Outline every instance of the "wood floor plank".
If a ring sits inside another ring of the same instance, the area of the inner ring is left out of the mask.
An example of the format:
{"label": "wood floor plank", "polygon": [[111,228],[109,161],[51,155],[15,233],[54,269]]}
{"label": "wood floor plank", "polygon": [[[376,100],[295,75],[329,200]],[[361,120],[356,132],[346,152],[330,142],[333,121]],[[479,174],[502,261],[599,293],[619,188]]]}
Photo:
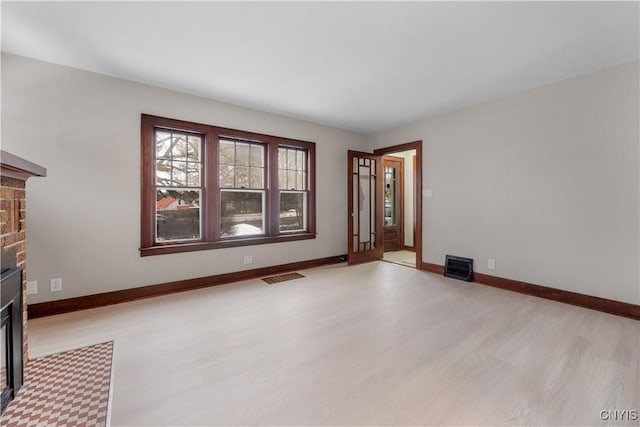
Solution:
{"label": "wood floor plank", "polygon": [[[305,278],[270,286],[255,280],[29,321],[29,343],[31,357],[108,340],[115,340],[112,426],[147,425],[600,425],[599,410],[640,409],[640,322],[595,311],[443,277],[386,262],[354,266],[329,266],[304,271]],[[616,422],[615,426],[634,425],[630,422]]]}

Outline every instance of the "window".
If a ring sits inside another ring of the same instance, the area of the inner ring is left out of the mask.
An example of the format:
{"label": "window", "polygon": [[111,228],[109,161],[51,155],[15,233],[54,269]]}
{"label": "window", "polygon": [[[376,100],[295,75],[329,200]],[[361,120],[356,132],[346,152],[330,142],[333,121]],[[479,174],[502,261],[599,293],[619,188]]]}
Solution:
{"label": "window", "polygon": [[265,235],[265,148],[262,144],[222,139],[219,142],[219,182],[221,201],[221,237],[228,237],[258,235]]}
{"label": "window", "polygon": [[142,161],[141,256],[315,238],[315,147],[314,143],[146,115],[142,115]]}
{"label": "window", "polygon": [[200,210],[202,189],[200,172],[201,168],[200,155],[203,137],[180,132],[164,131],[160,129],[154,129],[155,158],[156,226],[156,242],[200,240],[201,236],[201,215]]}
{"label": "window", "polygon": [[278,179],[280,214],[279,226],[280,232],[296,232],[306,229],[306,205],[307,193],[306,189],[307,175],[306,167],[307,159],[306,151],[302,149],[280,147],[278,150]]}

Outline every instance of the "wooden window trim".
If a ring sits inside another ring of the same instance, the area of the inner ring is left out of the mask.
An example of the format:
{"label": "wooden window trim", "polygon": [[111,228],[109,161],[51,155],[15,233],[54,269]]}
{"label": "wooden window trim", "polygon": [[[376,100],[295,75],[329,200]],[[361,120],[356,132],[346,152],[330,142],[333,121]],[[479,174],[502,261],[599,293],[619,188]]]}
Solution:
{"label": "wooden window trim", "polygon": [[[141,256],[166,254],[264,244],[311,239],[316,238],[316,212],[315,143],[287,138],[155,116],[142,113],[141,118],[141,221],[140,252]],[[155,242],[155,203],[156,205],[154,156],[155,150],[153,132],[156,127],[188,133],[197,133],[203,135],[202,158],[202,188],[201,221],[202,237],[201,241],[169,242]],[[265,224],[265,235],[244,237],[220,238],[220,220],[221,211],[218,182],[218,140],[224,137],[263,143],[267,148],[265,158],[265,191],[266,197]],[[302,148],[307,151],[308,168],[307,173],[307,229],[303,232],[279,232],[278,147]],[[216,214],[206,214],[212,211]]]}

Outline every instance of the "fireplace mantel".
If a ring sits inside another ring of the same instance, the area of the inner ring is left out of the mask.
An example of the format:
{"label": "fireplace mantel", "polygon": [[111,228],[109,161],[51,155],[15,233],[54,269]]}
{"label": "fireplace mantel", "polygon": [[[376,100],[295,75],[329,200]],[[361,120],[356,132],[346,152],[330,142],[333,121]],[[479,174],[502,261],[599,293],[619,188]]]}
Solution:
{"label": "fireplace mantel", "polygon": [[21,180],[26,180],[30,177],[34,176],[45,177],[47,173],[46,168],[0,149],[0,175]]}

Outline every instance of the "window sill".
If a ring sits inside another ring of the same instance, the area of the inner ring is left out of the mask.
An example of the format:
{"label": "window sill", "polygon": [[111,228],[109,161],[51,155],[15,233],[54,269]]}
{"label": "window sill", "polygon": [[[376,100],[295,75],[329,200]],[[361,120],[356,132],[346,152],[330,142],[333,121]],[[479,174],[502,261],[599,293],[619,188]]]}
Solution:
{"label": "window sill", "polygon": [[267,237],[262,236],[260,237],[229,240],[224,240],[213,242],[198,242],[167,244],[161,244],[154,246],[140,248],[140,256],[147,256],[198,251],[216,249],[245,246],[257,245],[292,241],[313,239],[317,238],[315,233],[296,233],[296,234]]}

